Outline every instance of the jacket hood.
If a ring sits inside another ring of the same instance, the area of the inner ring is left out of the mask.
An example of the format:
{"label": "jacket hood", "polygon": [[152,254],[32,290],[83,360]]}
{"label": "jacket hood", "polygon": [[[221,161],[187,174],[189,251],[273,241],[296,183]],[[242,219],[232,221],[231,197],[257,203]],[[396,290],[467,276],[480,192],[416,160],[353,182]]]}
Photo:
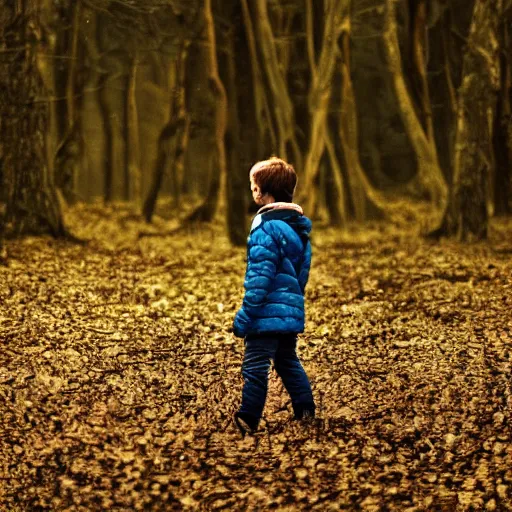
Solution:
{"label": "jacket hood", "polygon": [[274,219],[284,221],[298,234],[301,239],[308,238],[312,228],[312,224],[309,218],[303,215],[303,210],[299,205],[292,203],[272,203],[265,206],[258,211],[258,215],[262,215],[265,221]]}
{"label": "jacket hood", "polygon": [[302,215],[304,214],[303,210],[301,206],[295,203],[279,202],[273,202],[275,203],[270,203],[260,208],[257,213],[260,214],[273,210],[278,210],[282,209],[287,210],[292,210],[296,211]]}

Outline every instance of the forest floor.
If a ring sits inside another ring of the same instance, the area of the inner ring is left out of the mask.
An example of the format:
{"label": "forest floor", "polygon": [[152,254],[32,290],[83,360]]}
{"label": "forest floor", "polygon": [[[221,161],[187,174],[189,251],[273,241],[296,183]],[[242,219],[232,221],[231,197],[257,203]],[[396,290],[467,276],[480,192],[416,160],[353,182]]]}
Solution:
{"label": "forest floor", "polygon": [[[376,224],[365,231],[338,232],[317,228],[313,239],[313,267],[307,291],[307,329],[300,339],[299,350],[316,398],[318,418],[308,423],[292,421],[291,404],[273,370],[262,428],[255,436],[242,439],[231,420],[240,400],[243,342],[228,332],[242,299],[245,249],[231,247],[218,229],[210,227],[163,237],[136,237],[146,226],[129,217],[103,208],[79,207],[68,214],[73,233],[91,240],[85,247],[44,237],[7,241],[8,260],[0,271],[0,511],[67,510],[234,510],[493,511],[512,511],[512,257],[512,220],[493,221],[489,243],[463,245],[450,241],[432,242]],[[168,224],[158,218],[154,232]]]}

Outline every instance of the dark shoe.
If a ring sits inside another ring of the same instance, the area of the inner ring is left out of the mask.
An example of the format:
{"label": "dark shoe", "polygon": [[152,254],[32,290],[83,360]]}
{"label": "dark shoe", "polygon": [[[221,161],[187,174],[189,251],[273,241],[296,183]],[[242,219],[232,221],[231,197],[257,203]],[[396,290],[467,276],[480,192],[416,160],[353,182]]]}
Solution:
{"label": "dark shoe", "polygon": [[314,418],[315,416],[315,403],[304,403],[302,404],[297,404],[293,405],[294,415],[294,419],[298,420]]}
{"label": "dark shoe", "polygon": [[315,412],[316,411],[307,409],[303,411],[303,414],[301,419],[305,420],[312,419],[315,417]]}
{"label": "dark shoe", "polygon": [[236,413],[234,416],[234,422],[241,434],[243,439],[247,433],[251,435],[256,431],[259,422],[258,418],[257,418],[246,413]]}

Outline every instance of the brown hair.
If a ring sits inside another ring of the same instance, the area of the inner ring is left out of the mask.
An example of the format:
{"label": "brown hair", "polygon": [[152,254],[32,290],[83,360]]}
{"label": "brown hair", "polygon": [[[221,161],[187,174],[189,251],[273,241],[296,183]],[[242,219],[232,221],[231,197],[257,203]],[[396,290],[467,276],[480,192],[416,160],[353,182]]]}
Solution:
{"label": "brown hair", "polygon": [[276,202],[292,202],[295,189],[297,182],[297,175],[292,165],[277,157],[271,157],[270,159],[258,162],[252,168],[250,174],[253,178],[255,183],[259,186],[263,194],[267,193],[273,196]]}

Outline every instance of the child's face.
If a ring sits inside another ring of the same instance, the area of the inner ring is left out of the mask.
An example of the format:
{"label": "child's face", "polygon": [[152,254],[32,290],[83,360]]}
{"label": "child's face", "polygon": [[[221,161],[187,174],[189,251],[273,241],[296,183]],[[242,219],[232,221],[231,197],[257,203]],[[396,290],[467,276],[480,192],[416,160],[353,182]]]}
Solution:
{"label": "child's face", "polygon": [[263,199],[260,188],[255,182],[254,179],[253,175],[251,172],[250,179],[250,183],[252,194],[253,199],[256,204],[260,205],[264,204]]}

